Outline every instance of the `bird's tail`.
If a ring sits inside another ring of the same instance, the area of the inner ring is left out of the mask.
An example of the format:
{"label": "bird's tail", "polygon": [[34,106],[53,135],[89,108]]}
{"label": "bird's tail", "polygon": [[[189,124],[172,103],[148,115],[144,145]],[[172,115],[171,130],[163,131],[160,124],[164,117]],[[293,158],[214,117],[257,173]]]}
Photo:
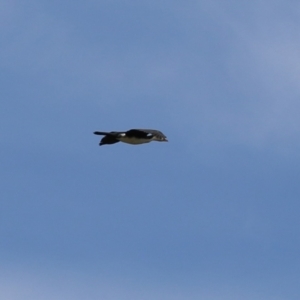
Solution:
{"label": "bird's tail", "polygon": [[110,133],[106,132],[95,131],[94,134],[97,135],[110,135],[108,134]]}

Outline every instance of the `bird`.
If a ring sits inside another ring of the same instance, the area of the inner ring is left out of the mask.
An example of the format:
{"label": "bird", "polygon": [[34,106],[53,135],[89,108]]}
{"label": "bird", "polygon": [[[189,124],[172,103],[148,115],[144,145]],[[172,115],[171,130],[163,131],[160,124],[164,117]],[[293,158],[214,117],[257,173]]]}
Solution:
{"label": "bird", "polygon": [[105,132],[95,131],[94,134],[96,135],[100,135],[104,136],[101,140],[99,144],[101,146],[107,144],[114,144],[120,142],[122,142],[133,145],[138,145],[151,142],[151,141],[168,142],[167,138],[161,131],[150,129],[131,129],[127,131],[119,131]]}

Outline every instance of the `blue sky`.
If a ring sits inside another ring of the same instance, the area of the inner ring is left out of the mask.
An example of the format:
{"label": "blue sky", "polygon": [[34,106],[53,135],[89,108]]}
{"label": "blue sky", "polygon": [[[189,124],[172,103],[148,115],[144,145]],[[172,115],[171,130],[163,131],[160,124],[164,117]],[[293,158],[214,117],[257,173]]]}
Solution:
{"label": "blue sky", "polygon": [[[300,197],[299,177],[300,43],[300,4],[296,1],[188,1],[36,1],[4,0],[0,2],[1,41],[0,54],[1,78],[0,105],[1,144],[0,277],[0,298],[6,300],[131,299],[195,300],[253,299],[274,300],[299,299],[300,245],[299,201]],[[121,144],[98,147],[99,137],[92,135],[93,131],[127,130],[131,128],[152,128],[164,131],[170,143],[152,143],[140,146]]]}

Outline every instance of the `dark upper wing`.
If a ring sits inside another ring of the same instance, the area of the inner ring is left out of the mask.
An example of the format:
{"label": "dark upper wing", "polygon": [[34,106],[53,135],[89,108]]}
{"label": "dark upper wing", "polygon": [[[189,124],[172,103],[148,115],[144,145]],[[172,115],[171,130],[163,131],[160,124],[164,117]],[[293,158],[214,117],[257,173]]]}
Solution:
{"label": "dark upper wing", "polygon": [[101,147],[101,145],[110,144],[118,143],[120,141],[116,138],[120,132],[105,132],[95,131],[94,134],[99,135],[104,135],[104,136],[101,140],[99,144]]}
{"label": "dark upper wing", "polygon": [[161,132],[157,130],[147,129],[132,129],[126,132],[127,137],[128,136],[131,136],[140,138],[144,138],[150,135],[156,136],[162,138],[166,138],[166,136]]}
{"label": "dark upper wing", "polygon": [[94,134],[97,135],[107,135],[110,133],[106,132],[95,131]]}
{"label": "dark upper wing", "polygon": [[103,135],[116,137],[117,136],[121,133],[123,132],[115,132],[117,131],[109,132],[105,132],[95,131],[94,134],[97,135]]}

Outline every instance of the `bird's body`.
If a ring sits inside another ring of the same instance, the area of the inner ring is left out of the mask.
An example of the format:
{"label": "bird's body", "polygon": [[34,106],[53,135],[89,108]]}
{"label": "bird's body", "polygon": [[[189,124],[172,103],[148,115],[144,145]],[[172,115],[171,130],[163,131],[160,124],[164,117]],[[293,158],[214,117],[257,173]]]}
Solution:
{"label": "bird's body", "polygon": [[152,141],[167,141],[167,139],[165,135],[161,132],[157,130],[147,129],[131,129],[131,130],[119,132],[114,131],[112,132],[103,132],[95,131],[94,134],[99,135],[104,135],[99,144],[100,146],[106,144],[113,144],[121,141],[122,142],[133,145],[137,145],[151,142]]}

